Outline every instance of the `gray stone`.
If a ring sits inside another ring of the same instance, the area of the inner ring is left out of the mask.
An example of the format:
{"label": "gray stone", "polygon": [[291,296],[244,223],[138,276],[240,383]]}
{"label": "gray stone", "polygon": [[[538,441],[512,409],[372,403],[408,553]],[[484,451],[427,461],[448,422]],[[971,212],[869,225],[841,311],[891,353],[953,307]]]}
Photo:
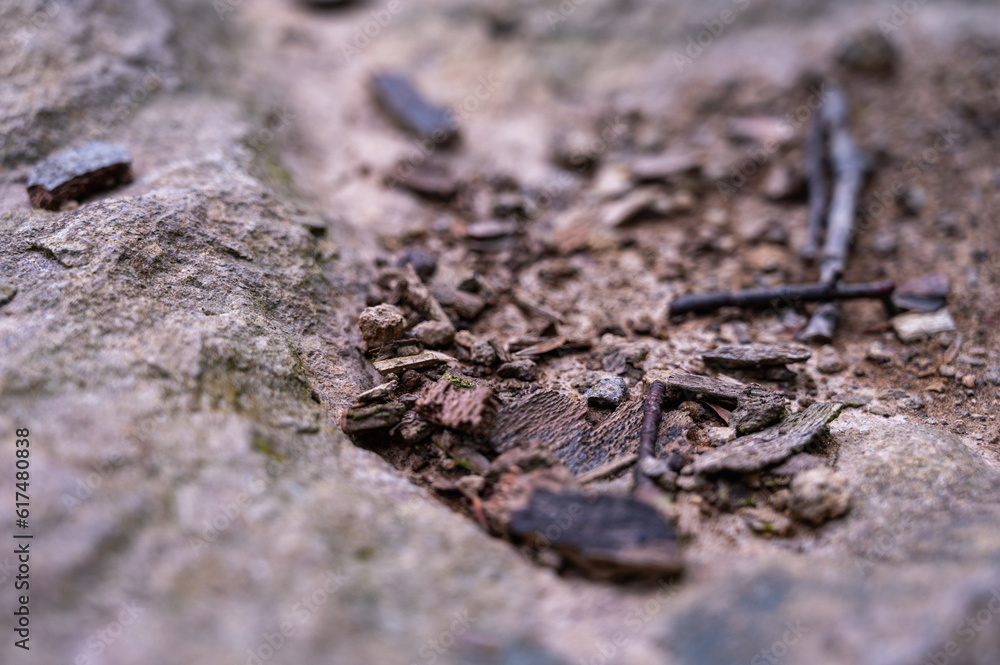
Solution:
{"label": "gray stone", "polygon": [[439,348],[449,345],[453,341],[455,333],[455,328],[449,323],[438,321],[424,321],[414,326],[411,332],[414,337],[428,347],[435,348]]}
{"label": "gray stone", "polygon": [[818,525],[847,513],[850,503],[850,495],[845,480],[826,467],[817,467],[797,474],[791,484],[790,509],[796,517],[807,522]]}
{"label": "gray stone", "polygon": [[839,352],[833,347],[828,345],[822,347],[819,352],[817,358],[817,369],[824,374],[836,374],[841,372],[847,368],[847,364]]}
{"label": "gray stone", "polygon": [[358,324],[363,338],[369,348],[376,348],[384,346],[393,342],[401,335],[406,325],[406,320],[401,310],[393,305],[381,304],[367,308],[359,315]]}
{"label": "gray stone", "polygon": [[497,370],[498,376],[502,378],[511,378],[523,381],[533,381],[537,375],[537,367],[535,362],[527,358],[523,358],[502,364]]}
{"label": "gray stone", "polygon": [[614,375],[605,375],[597,380],[584,396],[590,406],[601,408],[614,408],[623,403],[627,397],[627,387],[625,381],[622,377]]}
{"label": "gray stone", "polygon": [[956,324],[947,309],[941,309],[932,313],[914,312],[899,315],[892,318],[892,325],[897,335],[901,341],[908,343],[916,341],[942,333],[956,330]]}

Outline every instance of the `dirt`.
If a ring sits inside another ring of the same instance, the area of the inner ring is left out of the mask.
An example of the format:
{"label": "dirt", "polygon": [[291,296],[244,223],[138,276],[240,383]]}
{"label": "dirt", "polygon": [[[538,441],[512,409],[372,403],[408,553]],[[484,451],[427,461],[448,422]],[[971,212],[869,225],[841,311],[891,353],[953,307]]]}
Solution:
{"label": "dirt", "polygon": [[[319,13],[284,2],[250,7],[246,17],[260,39],[262,73],[282,92],[275,111],[296,117],[295,128],[279,138],[295,184],[332,219],[331,232],[373,240],[364,259],[373,274],[417,249],[438,259],[429,286],[454,289],[474,274],[487,289],[485,311],[469,318],[453,317],[460,328],[507,351],[559,337],[577,346],[531,357],[536,363],[524,376],[464,362],[463,371],[515,396],[526,388],[584,396],[589,373],[604,368],[621,346],[638,342],[649,349],[643,361],[617,367],[637,399],[649,371],[678,369],[715,375],[735,372],[705,367],[700,354],[725,343],[793,343],[812,306],[758,312],[735,310],[669,320],[666,305],[680,294],[815,282],[819,270],[800,256],[805,239],[804,148],[810,120],[834,84],[847,93],[851,132],[874,166],[861,198],[845,281],[907,280],[940,273],[951,282],[948,304],[958,330],[906,345],[894,337],[885,308],[877,301],[844,302],[833,346],[845,362],[817,367],[825,352],[772,378],[752,376],[767,389],[785,393],[793,413],[815,402],[839,402],[883,416],[899,413],[948,428],[999,459],[997,371],[1000,341],[993,331],[1000,318],[1000,233],[994,211],[1000,202],[1000,172],[993,157],[1000,137],[1000,39],[995,22],[967,24],[927,9],[888,35],[891,49],[872,48],[872,24],[884,18],[878,8],[806,6],[789,15],[782,3],[763,3],[738,14],[731,29],[702,48],[663,50],[649,23],[665,26],[678,45],[700,34],[729,4],[683,8],[637,3],[615,11],[582,5],[568,15],[514,2],[490,10],[441,1],[425,13],[406,6],[368,40],[356,37],[372,20],[367,7]],[[427,100],[454,109],[461,138],[456,145],[412,138],[375,102],[367,77],[383,69],[406,73]],[[459,475],[446,455],[391,452],[377,442],[371,445],[418,482],[451,488],[434,477]],[[725,425],[713,414],[688,437],[703,442],[702,428]],[[888,357],[873,360],[867,352],[876,342]],[[587,418],[598,423],[608,413],[591,407]],[[464,498],[445,500],[473,516]],[[510,27],[497,32],[497,15]]]}

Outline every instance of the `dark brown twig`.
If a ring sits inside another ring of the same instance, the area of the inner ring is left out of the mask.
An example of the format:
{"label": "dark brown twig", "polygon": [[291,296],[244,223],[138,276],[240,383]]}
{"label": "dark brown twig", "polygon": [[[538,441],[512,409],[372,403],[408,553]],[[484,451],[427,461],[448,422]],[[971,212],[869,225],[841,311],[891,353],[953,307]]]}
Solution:
{"label": "dark brown twig", "polygon": [[[820,282],[834,284],[840,279],[844,271],[854,228],[855,210],[869,165],[866,155],[855,145],[848,129],[847,99],[843,91],[834,88],[821,111],[822,118],[829,129],[830,151],[835,180],[826,226],[826,236],[820,260]],[[799,336],[800,340],[827,343],[832,340],[839,315],[839,306],[832,302],[817,307],[806,327]]]}
{"label": "dark brown twig", "polygon": [[809,199],[806,241],[801,254],[806,261],[815,261],[823,230],[827,199],[826,184],[824,170],[824,155],[825,123],[821,113],[816,113],[812,119],[806,145],[805,167],[808,183],[808,195]]}
{"label": "dark brown twig", "polygon": [[894,282],[884,281],[872,283],[852,284],[812,283],[732,292],[713,292],[684,296],[670,302],[669,311],[671,316],[692,312],[697,313],[706,313],[728,306],[734,306],[755,309],[765,309],[784,304],[812,302],[827,302],[846,299],[875,298],[884,300],[890,297],[895,287]]}
{"label": "dark brown twig", "polygon": [[635,473],[634,489],[639,492],[653,488],[653,482],[645,473],[643,467],[644,460],[652,459],[655,445],[662,416],[662,406],[667,386],[661,381],[657,380],[651,383],[645,401]]}

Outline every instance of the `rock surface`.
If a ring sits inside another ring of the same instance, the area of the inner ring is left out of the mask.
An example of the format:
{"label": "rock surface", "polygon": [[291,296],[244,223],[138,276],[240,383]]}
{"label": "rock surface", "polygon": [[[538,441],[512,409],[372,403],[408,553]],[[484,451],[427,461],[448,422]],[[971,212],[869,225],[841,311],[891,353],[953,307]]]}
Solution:
{"label": "rock surface", "polygon": [[[612,662],[631,664],[763,662],[894,665],[933,661],[985,665],[1000,661],[1000,622],[979,623],[1000,586],[1000,473],[983,446],[901,416],[885,419],[849,409],[829,426],[831,457],[853,496],[849,514],[801,538],[797,552],[725,526],[693,543],[682,582],[660,581],[629,589],[589,583],[536,566],[412,484],[383,460],[346,442],[335,426],[353,397],[372,385],[354,324],[369,276],[361,265],[370,240],[305,210],[281,187],[282,164],[260,140],[266,127],[238,81],[232,54],[249,55],[227,36],[246,22],[228,2],[107,1],[71,3],[7,3],[0,11],[16,47],[0,49],[0,324],[0,432],[29,427],[32,441],[32,651],[29,660],[6,639],[0,646],[2,662],[241,663],[255,656],[270,663],[531,663]],[[67,213],[30,210],[24,188],[31,164],[86,137],[127,144],[135,159],[136,181]],[[338,39],[324,40],[297,23],[274,22],[285,43],[341,50]],[[556,29],[567,44],[584,34],[566,31],[601,18],[598,5],[583,3]],[[142,611],[99,655],[92,644],[118,620],[124,602]],[[468,45],[447,21],[434,17],[448,43],[465,59]],[[269,641],[286,621],[296,632],[268,658]],[[567,404],[566,426],[586,428],[583,405]],[[543,11],[524,28],[528,34],[550,35]],[[299,3],[241,3],[251,13]],[[662,51],[661,23],[644,19]],[[722,38],[711,46],[722,56],[728,47]],[[322,111],[335,136],[344,130]],[[473,121],[470,138],[484,134]],[[15,562],[0,554],[2,570]],[[549,428],[553,441],[567,432]]]}

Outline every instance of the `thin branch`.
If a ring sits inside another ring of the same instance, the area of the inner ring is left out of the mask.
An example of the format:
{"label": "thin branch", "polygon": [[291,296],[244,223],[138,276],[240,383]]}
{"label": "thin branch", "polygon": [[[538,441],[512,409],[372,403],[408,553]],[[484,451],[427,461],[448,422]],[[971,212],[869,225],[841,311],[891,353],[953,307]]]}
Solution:
{"label": "thin branch", "polygon": [[722,307],[732,306],[755,309],[766,309],[786,304],[813,302],[826,302],[851,299],[870,298],[885,300],[890,297],[895,287],[894,281],[854,284],[812,283],[730,292],[713,292],[683,296],[670,303],[669,312],[671,316],[689,313],[705,313],[714,311]]}
{"label": "thin branch", "polygon": [[855,211],[869,165],[867,157],[854,143],[847,126],[848,118],[846,97],[840,89],[833,89],[821,112],[830,129],[830,149],[835,181],[827,222],[826,237],[821,257],[820,272],[820,282],[833,282],[839,279],[844,271],[851,239],[853,235]]}
{"label": "thin branch", "polygon": [[[854,221],[857,204],[869,166],[868,157],[855,145],[848,128],[847,98],[841,89],[834,88],[821,111],[822,119],[829,129],[830,150],[835,182],[826,225],[826,236],[820,260],[820,281],[834,285],[845,271],[850,244],[854,233]],[[832,341],[839,315],[839,304],[829,303],[817,307],[812,314],[809,323],[799,336],[800,340],[827,343]]]}
{"label": "thin branch", "polygon": [[637,492],[652,489],[654,483],[645,473],[643,467],[644,460],[652,459],[655,445],[662,416],[662,406],[667,386],[661,381],[657,380],[652,382],[649,388],[645,403],[638,452],[638,457],[635,469],[635,482],[634,487]]}
{"label": "thin branch", "polygon": [[807,237],[801,253],[803,258],[808,261],[815,260],[823,231],[824,219],[827,203],[827,191],[824,170],[824,154],[825,124],[821,113],[815,113],[812,119],[806,145],[805,160],[805,167],[808,183],[808,193],[809,201],[808,208]]}

